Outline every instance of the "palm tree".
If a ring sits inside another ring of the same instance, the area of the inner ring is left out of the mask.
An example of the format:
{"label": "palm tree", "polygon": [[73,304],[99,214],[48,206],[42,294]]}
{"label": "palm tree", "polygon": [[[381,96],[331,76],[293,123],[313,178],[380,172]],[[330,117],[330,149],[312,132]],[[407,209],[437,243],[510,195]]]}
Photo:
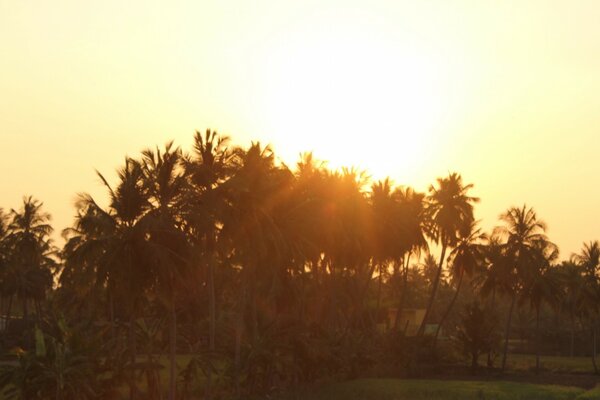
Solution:
{"label": "palm tree", "polygon": [[392,194],[391,181],[387,178],[383,181],[378,181],[371,186],[370,204],[372,208],[373,222],[375,234],[373,261],[373,266],[377,273],[378,285],[377,289],[376,314],[379,318],[380,310],[381,296],[383,277],[386,272],[389,263],[394,259],[398,258],[396,254],[398,250],[400,238],[398,215],[397,214],[398,204]]}
{"label": "palm tree", "polygon": [[[480,274],[476,276],[475,283],[482,297],[490,298],[487,308],[487,312],[495,315],[496,297],[497,292],[503,293],[510,293],[512,289],[512,275],[511,264],[506,254],[506,250],[501,238],[497,232],[486,236],[485,245],[483,248],[483,252],[485,267]],[[488,351],[487,366],[491,368],[493,365],[492,354],[493,348]]]}
{"label": "palm tree", "polygon": [[33,299],[38,317],[40,313],[39,306],[47,291],[52,287],[53,273],[56,268],[57,264],[53,257],[55,251],[50,238],[53,229],[50,223],[50,215],[42,211],[43,204],[31,196],[24,198],[22,208],[18,211],[12,208],[9,215],[10,221],[7,231],[6,242],[9,248],[8,268],[4,283],[10,294],[15,295],[21,299],[23,308],[23,317],[28,318],[28,301]]}
{"label": "palm tree", "polygon": [[238,316],[235,339],[235,381],[236,391],[239,395],[239,380],[241,365],[241,347],[247,301],[250,305],[251,337],[254,343],[259,337],[258,308],[258,286],[262,279],[268,280],[279,266],[287,251],[287,244],[281,228],[281,222],[278,218],[286,211],[281,208],[281,200],[290,190],[293,176],[287,168],[276,166],[274,155],[269,147],[263,147],[258,143],[253,143],[248,150],[236,150],[236,156],[238,165],[232,177],[222,184],[231,205],[224,214],[222,231],[223,239],[233,251],[232,258],[243,267],[241,271],[241,284],[238,308]]}
{"label": "palm tree", "polygon": [[[78,214],[74,227],[66,230],[64,234],[67,239],[65,269],[62,274],[67,277],[83,273],[94,277],[93,284],[100,287],[106,287],[112,329],[114,329],[114,303],[124,306],[126,315],[129,319],[129,353],[131,365],[136,363],[135,317],[144,293],[151,283],[151,277],[148,273],[148,259],[149,249],[146,242],[146,230],[141,222],[146,214],[150,205],[146,189],[143,185],[143,173],[140,163],[130,158],[126,158],[124,166],[118,170],[118,183],[114,190],[102,174],[97,173],[109,194],[109,207],[105,211],[89,194],[81,194],[76,204]],[[130,399],[135,399],[138,392],[133,371],[129,375]]]}
{"label": "palm tree", "polygon": [[539,373],[540,363],[540,343],[541,339],[539,330],[540,314],[542,303],[545,302],[554,309],[559,299],[559,288],[558,290],[559,279],[555,269],[551,268],[551,263],[558,258],[558,248],[553,243],[543,240],[538,240],[533,243],[534,259],[532,267],[524,278],[523,288],[520,294],[520,303],[528,301],[531,307],[535,312],[536,323],[535,327],[536,347],[536,373]]}
{"label": "palm tree", "polygon": [[[4,282],[7,274],[8,250],[8,244],[6,240],[8,224],[8,217],[0,207],[0,313],[4,313],[4,300],[6,296],[6,290]],[[7,317],[5,316],[2,317],[5,318]],[[7,321],[6,319],[3,321]]]}
{"label": "palm tree", "polygon": [[460,232],[460,237],[458,242],[449,256],[450,271],[453,281],[456,282],[456,291],[437,327],[434,339],[434,344],[437,339],[442,326],[450,313],[458,297],[465,273],[470,278],[482,263],[483,253],[483,247],[482,242],[486,237],[478,227],[477,229],[478,221],[473,221],[467,228]]}
{"label": "palm tree", "polygon": [[456,173],[451,173],[445,178],[437,178],[437,187],[430,185],[426,211],[429,225],[428,235],[441,246],[441,253],[437,273],[432,286],[424,317],[416,336],[422,336],[432,310],[448,248],[456,245],[459,237],[459,233],[472,223],[474,219],[473,212],[473,204],[480,200],[467,194],[473,186],[472,184],[463,184],[462,177]]}
{"label": "palm tree", "polygon": [[398,213],[396,224],[399,224],[399,234],[398,243],[396,243],[397,250],[402,254],[399,260],[402,266],[402,284],[400,298],[398,304],[394,326],[394,330],[397,331],[400,317],[406,298],[410,261],[413,254],[419,257],[422,250],[428,250],[428,246],[424,231],[424,199],[425,195],[416,191],[410,187],[399,188],[394,191],[394,197],[397,203]]}
{"label": "palm tree", "polygon": [[590,276],[597,276],[597,271],[600,266],[600,244],[597,240],[584,243],[581,253],[572,255],[572,260],[585,269],[586,273]]}
{"label": "palm tree", "polygon": [[502,286],[512,298],[507,320],[505,332],[502,368],[503,372],[506,364],[511,323],[514,306],[525,279],[532,269],[536,269],[536,243],[548,241],[545,234],[546,224],[538,218],[534,210],[524,205],[520,208],[511,206],[505,213],[501,214],[500,219],[505,225],[495,229],[496,234],[505,236],[507,240],[504,246],[508,263],[504,266],[508,267],[502,274]]}
{"label": "palm tree", "polygon": [[585,297],[584,292],[586,280],[583,268],[571,261],[561,263],[559,272],[561,276],[561,284],[562,288],[563,304],[566,308],[569,315],[570,323],[570,343],[569,356],[574,357],[575,345],[576,320],[583,310],[585,303]]}
{"label": "palm tree", "polygon": [[141,168],[143,175],[142,181],[150,202],[150,208],[141,221],[147,236],[151,258],[149,264],[151,271],[151,276],[159,292],[164,298],[169,310],[169,353],[170,357],[169,400],[176,400],[176,370],[177,324],[176,293],[186,279],[189,265],[189,248],[187,238],[183,230],[182,209],[182,201],[186,188],[186,180],[182,166],[182,155],[179,148],[174,148],[170,141],[165,147],[164,151],[147,149],[142,152]]}
{"label": "palm tree", "polygon": [[586,306],[589,316],[592,341],[592,361],[596,375],[598,373],[598,368],[596,362],[596,357],[597,325],[598,309],[597,300],[600,294],[600,288],[598,280],[598,269],[600,265],[600,245],[597,240],[584,243],[581,253],[572,255],[572,260],[585,270],[585,292],[585,300]]}
{"label": "palm tree", "polygon": [[[226,200],[227,196],[223,192],[222,184],[232,173],[232,164],[233,154],[228,147],[228,137],[220,136],[214,131],[207,130],[204,135],[197,132],[194,137],[194,144],[193,153],[184,158],[184,165],[189,184],[189,189],[184,204],[184,219],[188,226],[188,233],[193,239],[198,250],[200,259],[205,260],[207,268],[207,278],[209,321],[209,350],[212,354],[216,349],[215,341],[216,335],[216,304],[215,281],[215,265],[217,261],[217,246],[219,242],[220,225],[227,205]],[[211,399],[212,374],[209,372],[207,379],[206,399]]]}

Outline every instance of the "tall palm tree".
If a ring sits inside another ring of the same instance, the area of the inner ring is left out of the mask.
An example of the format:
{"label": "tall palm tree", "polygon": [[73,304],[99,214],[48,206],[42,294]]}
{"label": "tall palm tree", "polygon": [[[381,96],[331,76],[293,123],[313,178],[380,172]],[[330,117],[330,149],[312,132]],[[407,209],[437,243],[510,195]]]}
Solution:
{"label": "tall palm tree", "polygon": [[500,219],[505,224],[495,229],[496,234],[506,237],[505,251],[508,258],[507,269],[502,275],[503,281],[503,287],[511,297],[511,303],[506,324],[502,364],[502,371],[505,369],[508,350],[508,343],[514,306],[526,278],[530,274],[530,270],[535,269],[537,264],[535,243],[549,242],[545,234],[546,224],[538,218],[535,210],[524,205],[520,208],[511,206],[505,213],[501,214]]}
{"label": "tall palm tree", "polygon": [[[146,242],[146,231],[142,222],[150,206],[147,191],[143,184],[143,172],[139,162],[126,157],[124,166],[117,171],[118,182],[114,190],[102,174],[97,173],[109,195],[109,205],[106,210],[97,204],[93,197],[87,194],[80,195],[76,205],[78,212],[74,227],[65,230],[67,257],[63,273],[65,277],[74,275],[80,272],[94,276],[94,285],[106,288],[110,311],[111,328],[113,326],[115,302],[123,307],[126,316],[129,320],[128,338],[129,342],[128,350],[131,364],[135,364],[136,360],[135,318],[145,291],[151,285],[151,277],[148,271],[148,257],[149,249]],[[138,391],[133,372],[129,374],[130,399],[136,399]]]}
{"label": "tall palm tree", "polygon": [[590,324],[592,340],[592,350],[591,355],[595,373],[598,374],[599,370],[596,362],[597,342],[598,312],[598,305],[597,301],[600,296],[600,287],[599,283],[598,270],[600,266],[600,245],[597,240],[585,243],[580,253],[572,256],[572,261],[584,269],[585,273],[584,286],[584,302]]}
{"label": "tall palm tree", "polygon": [[246,150],[237,149],[236,155],[238,166],[231,178],[222,185],[231,205],[223,217],[222,238],[233,251],[232,257],[241,267],[241,283],[235,341],[235,373],[234,377],[236,390],[239,396],[239,379],[241,371],[241,347],[247,305],[249,301],[252,343],[259,339],[258,305],[259,297],[258,286],[263,279],[267,280],[275,274],[275,269],[281,266],[281,261],[287,251],[287,244],[281,228],[280,214],[281,200],[290,190],[293,175],[287,168],[276,166],[274,154],[268,146],[264,147],[255,142]]}
{"label": "tall palm tree", "polygon": [[486,237],[478,227],[477,229],[478,221],[473,221],[470,225],[461,231],[459,241],[448,257],[449,261],[451,277],[456,284],[456,289],[454,295],[440,321],[437,327],[434,339],[434,344],[437,339],[440,331],[444,323],[451,311],[459,295],[465,273],[470,278],[482,264],[483,252],[483,247],[482,242]]}
{"label": "tall palm tree", "polygon": [[177,326],[176,294],[186,280],[189,269],[189,247],[187,238],[184,232],[182,213],[182,202],[186,188],[186,180],[182,166],[182,154],[180,148],[173,148],[173,142],[168,142],[162,152],[159,148],[154,150],[148,149],[142,152],[141,168],[143,175],[142,181],[150,202],[150,208],[142,220],[143,225],[147,235],[151,258],[149,263],[151,274],[157,289],[164,299],[169,311],[169,353],[170,365],[168,400],[176,400],[177,381],[176,370]]}
{"label": "tall palm tree", "polygon": [[370,203],[372,208],[373,222],[375,235],[373,261],[373,267],[377,274],[378,285],[377,290],[376,311],[376,315],[379,316],[383,278],[389,263],[393,260],[398,258],[396,254],[400,239],[397,202],[393,195],[391,182],[388,177],[385,180],[376,182],[371,186]]}
{"label": "tall palm tree", "polygon": [[[208,310],[209,316],[209,351],[213,353],[216,349],[216,304],[215,281],[215,266],[217,262],[217,249],[219,241],[220,226],[223,219],[223,214],[228,205],[226,201],[227,197],[223,190],[222,183],[226,181],[233,171],[233,153],[228,146],[229,139],[225,136],[220,136],[214,131],[207,130],[204,135],[197,131],[194,137],[193,153],[184,158],[184,166],[189,184],[189,188],[184,203],[184,218],[188,226],[187,230],[195,245],[199,257],[207,267]],[[208,373],[206,395],[207,399],[212,398],[212,373]]]}
{"label": "tall palm tree", "polygon": [[[475,279],[475,283],[482,297],[489,298],[487,313],[496,314],[496,294],[499,293],[503,294],[511,292],[513,286],[512,283],[513,280],[512,265],[506,254],[506,249],[500,236],[497,232],[486,236],[485,245],[483,248],[483,252],[485,267]],[[487,366],[491,368],[493,365],[492,353],[494,349],[489,349],[487,359]]]}
{"label": "tall palm tree", "polygon": [[409,268],[412,255],[419,257],[422,250],[428,250],[428,244],[425,236],[424,227],[425,223],[424,202],[425,194],[417,192],[411,187],[400,187],[395,190],[393,195],[397,203],[397,221],[394,222],[399,225],[399,236],[396,245],[397,250],[401,255],[398,260],[402,268],[402,285],[394,325],[394,330],[397,331],[401,313],[405,303],[408,283]]}
{"label": "tall palm tree", "polygon": [[422,336],[432,310],[448,248],[455,246],[458,241],[459,233],[474,221],[473,206],[480,199],[468,195],[469,190],[473,188],[473,184],[464,184],[460,175],[456,173],[450,173],[446,178],[437,178],[437,187],[430,185],[426,211],[429,224],[428,235],[441,246],[441,253],[437,273],[432,286],[424,317],[416,336]]}
{"label": "tall palm tree", "polygon": [[559,299],[559,278],[555,269],[551,268],[552,263],[558,258],[558,248],[551,242],[544,240],[533,241],[533,255],[532,268],[527,271],[520,296],[520,303],[528,302],[535,313],[536,323],[535,327],[536,347],[536,373],[539,373],[540,363],[540,343],[541,339],[539,330],[540,314],[541,307],[544,302],[555,308]]}

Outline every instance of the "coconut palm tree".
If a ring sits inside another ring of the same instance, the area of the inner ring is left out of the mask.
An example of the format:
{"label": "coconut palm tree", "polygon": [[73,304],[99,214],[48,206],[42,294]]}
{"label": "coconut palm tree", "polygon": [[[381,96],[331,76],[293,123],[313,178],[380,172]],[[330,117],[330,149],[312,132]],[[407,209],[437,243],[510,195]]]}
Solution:
{"label": "coconut palm tree", "polygon": [[178,290],[186,280],[189,269],[190,249],[183,227],[182,206],[187,183],[182,166],[182,154],[180,148],[173,148],[173,142],[168,142],[163,151],[157,148],[155,150],[147,149],[142,152],[141,166],[142,172],[142,182],[149,199],[150,207],[141,221],[147,238],[150,273],[153,282],[169,311],[169,390],[168,400],[176,400],[176,377],[177,321],[176,296]]}
{"label": "coconut palm tree", "polygon": [[400,240],[399,224],[398,217],[398,204],[393,195],[391,183],[388,177],[384,180],[375,183],[371,185],[370,204],[372,208],[373,222],[375,235],[373,261],[373,266],[377,273],[378,284],[377,288],[376,315],[379,316],[383,278],[391,261],[398,258],[397,254]]}
{"label": "coconut palm tree", "polygon": [[259,293],[259,284],[273,276],[287,253],[287,244],[281,228],[280,216],[285,213],[281,201],[290,192],[293,176],[287,168],[276,166],[274,154],[268,146],[264,147],[254,142],[247,150],[237,150],[236,155],[238,166],[231,178],[222,185],[227,194],[230,205],[223,216],[222,239],[232,251],[232,257],[235,263],[242,266],[240,279],[241,283],[235,339],[235,372],[234,377],[236,389],[239,395],[239,380],[241,365],[241,348],[246,312],[246,305],[250,305],[251,337],[253,342],[259,339],[258,309]]}
{"label": "coconut palm tree", "polygon": [[[228,206],[227,197],[223,192],[222,183],[227,180],[233,171],[233,153],[228,146],[229,139],[225,136],[219,136],[216,132],[207,130],[204,135],[197,131],[194,137],[193,152],[184,158],[184,166],[188,183],[188,189],[184,203],[184,219],[187,225],[187,231],[194,244],[198,258],[206,265],[207,273],[206,281],[208,294],[209,334],[209,352],[215,352],[216,324],[215,268],[217,261],[217,248],[219,241],[220,226],[225,210]],[[206,399],[211,399],[212,374],[209,372],[207,379]]]}
{"label": "coconut palm tree", "polygon": [[481,229],[477,227],[479,221],[473,221],[470,225],[461,231],[459,241],[448,257],[450,268],[450,273],[453,281],[456,282],[456,289],[454,295],[440,321],[437,327],[434,339],[434,344],[437,339],[440,331],[445,321],[452,310],[460,291],[465,274],[470,278],[482,264],[483,254],[483,246],[482,241],[486,239],[486,235],[482,233]]}
{"label": "coconut palm tree", "polygon": [[[63,275],[71,278],[80,273],[94,277],[92,285],[106,288],[109,305],[111,325],[114,330],[114,303],[120,305],[129,321],[129,343],[128,350],[131,364],[135,365],[136,359],[135,318],[145,291],[151,284],[151,276],[148,272],[148,259],[149,249],[147,245],[145,228],[141,222],[150,208],[147,191],[143,184],[143,172],[139,162],[126,157],[124,166],[117,171],[118,183],[114,189],[100,172],[98,175],[109,195],[109,205],[106,210],[97,204],[93,197],[87,194],[81,194],[76,204],[78,212],[74,227],[66,230],[64,234],[67,240],[65,251],[66,260]],[[132,371],[129,377],[130,399],[136,399],[138,390]]]}
{"label": "coconut palm tree", "polygon": [[433,282],[424,317],[416,336],[422,336],[432,310],[448,248],[455,246],[459,238],[459,233],[474,221],[473,206],[480,199],[468,195],[469,190],[473,188],[473,184],[464,184],[460,175],[456,173],[450,173],[446,178],[437,178],[437,187],[431,185],[427,199],[426,213],[429,225],[428,234],[441,248],[441,253],[436,277]]}
{"label": "coconut palm tree", "polygon": [[584,279],[584,302],[590,324],[592,340],[592,361],[596,375],[599,373],[596,361],[596,354],[597,350],[596,346],[597,338],[598,314],[598,305],[597,301],[600,296],[600,289],[598,273],[598,269],[600,266],[600,245],[597,240],[585,243],[580,253],[572,255],[571,260],[584,269],[585,278]]}
{"label": "coconut palm tree", "polygon": [[[497,232],[490,235],[486,235],[485,245],[483,248],[483,252],[485,267],[480,274],[475,277],[475,285],[478,287],[480,295],[485,298],[489,298],[487,313],[496,314],[496,293],[505,294],[511,292],[513,285],[513,280],[512,265],[506,254],[505,247],[501,237]],[[487,362],[488,367],[492,368],[493,364],[492,353],[493,349],[490,349],[488,353]]]}
{"label": "coconut palm tree", "polygon": [[539,373],[540,363],[540,343],[541,339],[539,330],[540,314],[541,307],[544,302],[554,308],[555,308],[560,297],[559,293],[559,277],[555,270],[551,267],[553,262],[558,258],[558,248],[553,243],[543,240],[533,242],[534,259],[532,264],[532,268],[527,271],[520,296],[520,303],[529,302],[530,307],[534,310],[536,321],[535,329],[536,345],[536,373]]}
{"label": "coconut palm tree", "polygon": [[548,242],[545,232],[546,224],[538,218],[534,209],[524,205],[520,208],[513,206],[500,216],[500,220],[504,222],[504,226],[496,227],[495,233],[506,237],[505,254],[507,258],[506,270],[502,272],[502,286],[511,297],[511,303],[506,324],[502,364],[502,371],[505,369],[508,350],[508,341],[510,333],[512,315],[515,303],[524,284],[524,280],[537,265],[536,248],[536,243]]}
{"label": "coconut palm tree", "polygon": [[40,312],[39,308],[40,302],[45,296],[46,291],[52,287],[53,277],[57,264],[53,257],[55,251],[50,236],[53,231],[50,221],[51,217],[48,213],[42,211],[43,203],[30,196],[23,198],[23,203],[20,210],[11,209],[9,216],[10,222],[7,229],[8,234],[5,239],[8,246],[8,265],[4,283],[10,294],[22,299],[23,318],[28,318],[28,302],[33,299],[38,317]]}
{"label": "coconut palm tree", "polygon": [[572,255],[572,260],[585,269],[586,273],[590,276],[597,276],[600,265],[600,243],[596,240],[585,243],[580,253]]}
{"label": "coconut palm tree", "polygon": [[401,255],[398,260],[402,268],[402,284],[394,326],[394,330],[397,331],[401,312],[404,307],[406,297],[410,262],[412,255],[419,257],[423,250],[428,251],[428,246],[424,230],[425,223],[424,202],[425,194],[417,192],[411,187],[400,187],[395,190],[393,195],[397,203],[397,219],[395,222],[399,227],[399,237],[397,238],[396,249]]}
{"label": "coconut palm tree", "polygon": [[[6,240],[7,235],[8,221],[8,216],[4,212],[4,210],[0,208],[0,313],[4,313],[4,300],[6,296],[5,279],[7,272],[8,254],[8,244]],[[3,319],[7,317],[3,315]]]}

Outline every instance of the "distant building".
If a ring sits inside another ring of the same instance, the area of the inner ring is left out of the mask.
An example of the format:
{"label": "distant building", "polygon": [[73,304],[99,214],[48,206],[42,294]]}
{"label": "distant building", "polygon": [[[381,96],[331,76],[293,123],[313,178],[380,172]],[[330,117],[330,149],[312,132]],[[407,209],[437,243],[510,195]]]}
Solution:
{"label": "distant building", "polygon": [[[398,314],[398,308],[388,308],[388,318],[387,323],[388,329],[391,329],[395,326],[396,318],[399,315],[398,327],[399,331],[404,332],[406,336],[415,336],[425,316],[426,309],[409,308],[405,308]],[[437,329],[437,324],[426,324],[424,333],[427,335],[434,335]]]}
{"label": "distant building", "polygon": [[426,311],[425,309],[405,308],[399,313],[397,308],[388,308],[388,327],[392,329],[395,325],[397,316],[399,318],[398,323],[398,329],[404,332],[408,336],[415,336],[423,320]]}

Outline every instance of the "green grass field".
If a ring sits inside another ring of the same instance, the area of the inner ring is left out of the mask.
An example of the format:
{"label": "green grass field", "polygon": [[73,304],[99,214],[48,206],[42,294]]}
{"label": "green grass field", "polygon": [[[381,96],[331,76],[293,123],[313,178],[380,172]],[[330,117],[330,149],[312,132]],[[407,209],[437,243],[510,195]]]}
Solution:
{"label": "green grass field", "polygon": [[[592,374],[594,373],[592,362],[590,357],[571,357],[549,356],[541,356],[540,361],[542,369],[553,372],[564,373],[587,373]],[[514,354],[508,355],[507,364],[508,369],[514,371],[532,371],[535,367],[535,355]]]}
{"label": "green grass field", "polygon": [[600,388],[589,391],[580,388],[550,385],[539,385],[509,382],[485,382],[463,381],[377,379],[364,379],[326,385],[298,392],[281,397],[277,400],[413,400],[574,400],[581,400],[600,399]]}
{"label": "green grass field", "polygon": [[[311,388],[297,391],[278,397],[269,397],[270,400],[400,400],[592,400],[600,400],[600,384],[593,389],[589,390],[571,386],[547,385],[505,381],[438,380],[362,379],[358,380],[315,386]],[[582,357],[559,357],[545,356],[541,358],[542,368],[551,373],[591,374],[593,370],[590,359]],[[532,370],[535,365],[535,356],[515,354],[508,357],[509,373],[526,373]],[[168,357],[160,357],[164,367],[160,373],[161,384],[166,389],[168,381]],[[177,359],[178,369],[183,368],[192,357],[187,355],[179,355]],[[140,379],[138,382],[140,390],[145,391],[146,387],[145,379]],[[123,387],[121,391],[123,398],[127,398],[127,388]],[[0,400],[4,398],[0,392]]]}

